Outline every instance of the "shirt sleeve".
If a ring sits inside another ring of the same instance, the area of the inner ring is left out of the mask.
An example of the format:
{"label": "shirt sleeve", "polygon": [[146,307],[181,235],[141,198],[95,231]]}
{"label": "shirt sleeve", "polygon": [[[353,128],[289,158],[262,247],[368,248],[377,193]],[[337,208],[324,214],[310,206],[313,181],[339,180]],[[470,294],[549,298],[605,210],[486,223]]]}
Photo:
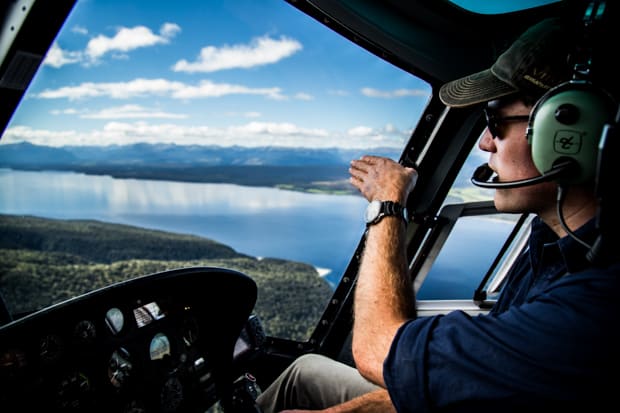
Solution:
{"label": "shirt sleeve", "polygon": [[604,388],[609,387],[607,377],[613,377],[619,368],[617,349],[620,344],[618,334],[610,334],[608,327],[618,325],[620,314],[618,300],[614,296],[619,293],[617,276],[610,277],[599,274],[579,274],[566,277],[519,305],[514,305],[501,314],[491,314],[472,317],[461,311],[455,311],[442,316],[423,318],[408,322],[399,329],[384,364],[384,379],[393,402],[399,412],[423,412],[452,407],[464,401],[477,400],[483,406],[513,405],[540,406],[550,399],[568,405],[585,401],[600,400]]}

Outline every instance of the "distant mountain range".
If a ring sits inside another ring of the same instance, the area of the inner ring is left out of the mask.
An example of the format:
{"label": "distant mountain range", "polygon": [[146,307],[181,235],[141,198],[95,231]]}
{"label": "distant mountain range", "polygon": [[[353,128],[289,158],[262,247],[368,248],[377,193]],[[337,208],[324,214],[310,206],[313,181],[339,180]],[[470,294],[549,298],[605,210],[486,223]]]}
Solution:
{"label": "distant mountain range", "polygon": [[[23,143],[0,145],[0,167],[24,170],[65,170],[100,175],[109,175],[120,178],[154,179],[180,181],[223,183],[234,183],[242,185],[273,186],[302,191],[351,192],[352,188],[348,182],[348,167],[351,160],[369,152],[364,150],[340,149],[336,148],[322,149],[272,147],[233,147],[142,143],[129,145],[49,147]],[[396,158],[400,155],[394,148],[372,149],[371,154]]]}
{"label": "distant mountain range", "polygon": [[[345,193],[354,192],[348,181],[349,161],[368,152],[363,150],[266,147],[212,146],[138,143],[130,145],[90,146],[69,146],[55,147],[35,145],[23,142],[14,144],[0,145],[0,167],[24,170],[49,170],[72,171],[96,175],[108,175],[121,178],[152,179],[193,182],[232,183],[242,185],[280,187],[293,190]],[[372,149],[372,154],[396,158],[399,154],[394,149]]]}
{"label": "distant mountain range", "polygon": [[[348,165],[351,159],[360,156],[370,151],[332,148],[322,149],[272,147],[251,147],[231,146],[233,147],[142,143],[127,145],[93,146],[70,146],[56,147],[40,146],[24,142],[12,144],[0,145],[0,166],[11,167],[34,166],[53,166],[105,164],[112,165],[135,165],[164,166],[168,165],[215,166],[302,166],[325,165]],[[394,157],[399,155],[397,150],[386,148],[382,149],[372,149],[371,154]]]}
{"label": "distant mountain range", "polygon": [[[95,175],[108,175],[119,178],[149,179],[192,182],[229,183],[241,185],[278,187],[291,190],[337,193],[358,193],[348,182],[350,161],[368,153],[397,159],[400,155],[399,151],[392,148],[374,148],[370,150],[333,148],[315,149],[309,148],[214,146],[138,143],[130,145],[49,147],[23,142],[12,144],[0,144],[0,167],[21,170],[49,170],[72,171]],[[458,178],[455,187],[470,187],[469,178],[480,160],[468,159],[464,168],[466,172]]]}

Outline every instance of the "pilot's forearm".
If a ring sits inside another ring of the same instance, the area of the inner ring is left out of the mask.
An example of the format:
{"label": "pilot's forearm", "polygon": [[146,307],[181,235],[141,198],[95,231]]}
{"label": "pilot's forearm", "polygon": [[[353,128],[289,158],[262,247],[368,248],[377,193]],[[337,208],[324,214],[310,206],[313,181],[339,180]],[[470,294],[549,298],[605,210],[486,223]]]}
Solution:
{"label": "pilot's forearm", "polygon": [[[377,223],[373,224],[368,228],[365,246],[358,273],[354,304],[353,355],[358,369],[363,376],[377,384],[384,386],[383,375],[383,362],[388,353],[396,331],[406,320],[415,316],[415,299],[408,269],[405,246],[406,231],[404,221],[398,216],[385,216]],[[378,200],[405,203],[417,180],[417,172],[411,168],[406,168],[391,159],[371,156],[365,156],[350,163],[351,182],[368,201]]]}
{"label": "pilot's forearm", "polygon": [[412,290],[411,280],[408,276],[404,239],[405,235],[405,225],[399,217],[385,217],[378,223],[369,228],[364,252],[359,269],[354,304],[353,353],[358,368],[365,377],[381,386],[385,386],[383,379],[383,361],[387,355],[397,330],[407,319],[415,316],[415,300]]}

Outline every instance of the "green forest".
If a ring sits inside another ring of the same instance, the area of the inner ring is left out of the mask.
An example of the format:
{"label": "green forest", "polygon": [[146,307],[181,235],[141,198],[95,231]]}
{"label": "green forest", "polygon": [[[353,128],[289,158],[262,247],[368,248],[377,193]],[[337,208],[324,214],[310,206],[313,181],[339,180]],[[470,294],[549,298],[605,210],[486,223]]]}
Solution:
{"label": "green forest", "polygon": [[9,310],[14,314],[25,314],[104,286],[135,277],[171,269],[204,266],[233,269],[252,277],[258,287],[258,298],[254,313],[260,318],[268,335],[306,341],[319,319],[332,293],[331,289],[312,266],[302,263],[270,258],[259,259],[239,253],[225,245],[202,237],[151,230],[131,226],[88,220],[56,220],[25,216],[0,215],[0,289]]}

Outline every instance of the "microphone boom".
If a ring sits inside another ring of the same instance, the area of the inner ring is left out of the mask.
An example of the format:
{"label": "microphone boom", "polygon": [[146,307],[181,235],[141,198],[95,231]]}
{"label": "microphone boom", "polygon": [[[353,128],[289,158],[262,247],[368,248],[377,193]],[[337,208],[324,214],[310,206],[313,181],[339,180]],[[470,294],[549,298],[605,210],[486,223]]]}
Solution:
{"label": "microphone boom", "polygon": [[494,172],[486,163],[478,167],[473,174],[471,181],[473,184],[479,187],[491,189],[509,189],[522,187],[550,181],[573,172],[577,166],[577,163],[571,159],[564,159],[555,165],[548,171],[538,176],[520,180],[500,182],[498,181],[489,181]]}

